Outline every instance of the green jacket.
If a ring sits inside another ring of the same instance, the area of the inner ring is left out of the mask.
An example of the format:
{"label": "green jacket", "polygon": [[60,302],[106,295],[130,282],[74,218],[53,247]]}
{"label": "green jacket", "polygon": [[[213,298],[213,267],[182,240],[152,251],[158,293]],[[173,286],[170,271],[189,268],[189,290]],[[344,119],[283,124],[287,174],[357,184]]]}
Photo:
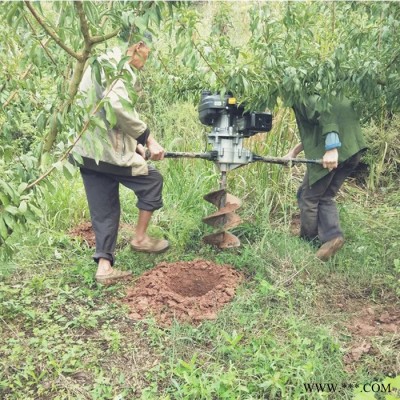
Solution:
{"label": "green jacket", "polygon": [[[345,98],[341,99],[332,99],[329,111],[321,112],[316,112],[316,102],[319,97],[315,95],[310,97],[305,104],[298,104],[293,106],[300,135],[301,140],[306,158],[311,159],[322,159],[325,152],[325,137],[330,132],[337,132],[342,146],[338,148],[339,159],[339,163],[348,159],[360,151],[366,149],[366,145],[362,133],[358,115],[354,109],[350,100]],[[310,186],[329,173],[329,170],[317,164],[308,164],[307,167]]]}
{"label": "green jacket", "polygon": [[[90,95],[90,91],[95,91],[98,102],[107,94],[110,105],[114,111],[116,118],[116,124],[112,129],[106,119],[106,111],[103,109],[99,111],[98,115],[104,122],[107,128],[106,136],[98,128],[85,132],[84,136],[74,148],[74,152],[80,155],[83,161],[79,166],[101,172],[132,176],[149,174],[146,162],[136,151],[138,137],[148,136],[149,130],[146,124],[140,118],[134,107],[128,109],[122,104],[130,102],[125,83],[122,79],[117,79],[110,92],[108,88],[108,84],[103,75],[101,85],[92,78],[92,72],[89,65],[82,79],[79,90],[82,95],[82,102],[85,106],[85,97]],[[117,48],[111,50],[101,58],[115,65],[124,57],[121,50]],[[136,77],[128,63],[124,67],[132,76],[132,85],[136,82]],[[78,164],[75,160],[74,164]]]}

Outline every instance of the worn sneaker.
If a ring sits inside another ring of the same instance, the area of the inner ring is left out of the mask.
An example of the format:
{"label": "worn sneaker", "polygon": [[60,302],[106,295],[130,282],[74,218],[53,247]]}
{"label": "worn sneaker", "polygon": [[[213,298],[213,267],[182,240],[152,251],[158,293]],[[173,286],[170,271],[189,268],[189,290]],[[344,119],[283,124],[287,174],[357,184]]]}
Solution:
{"label": "worn sneaker", "polygon": [[106,286],[116,283],[120,281],[126,280],[132,276],[132,272],[128,271],[123,271],[113,268],[112,272],[110,274],[100,275],[96,275],[95,278],[96,282]]}
{"label": "worn sneaker", "polygon": [[165,251],[169,248],[169,243],[167,240],[163,239],[157,239],[149,237],[145,238],[145,239],[138,243],[136,242],[135,237],[131,242],[131,248],[136,251],[141,252],[150,253],[154,253],[156,254],[161,253]]}
{"label": "worn sneaker", "polygon": [[344,244],[344,238],[340,236],[330,240],[322,244],[322,245],[316,253],[316,257],[322,261],[328,261],[330,257],[332,257],[337,251],[341,249]]}

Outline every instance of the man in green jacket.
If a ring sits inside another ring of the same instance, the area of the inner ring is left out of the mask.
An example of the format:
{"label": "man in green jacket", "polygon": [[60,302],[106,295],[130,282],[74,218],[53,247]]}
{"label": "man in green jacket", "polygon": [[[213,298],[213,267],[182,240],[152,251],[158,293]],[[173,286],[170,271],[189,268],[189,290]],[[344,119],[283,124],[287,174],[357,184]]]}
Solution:
{"label": "man in green jacket", "polygon": [[300,135],[301,142],[288,153],[286,157],[295,158],[303,149],[307,159],[323,159],[323,165],[313,164],[307,166],[307,171],[297,194],[301,222],[300,231],[300,236],[309,241],[318,240],[322,244],[315,256],[325,262],[338,251],[344,244],[343,232],[340,227],[338,212],[335,201],[335,197],[345,180],[358,165],[363,151],[366,147],[361,130],[359,118],[350,101],[345,98],[332,100],[328,111],[316,112],[316,104],[320,97],[316,95],[308,98],[306,102],[293,106]]}
{"label": "man in green jacket", "polygon": [[[149,151],[151,160],[163,160],[164,150],[152,135],[146,123],[142,121],[134,108],[127,106],[130,101],[125,81],[120,78],[110,84],[103,75],[99,82],[88,66],[79,88],[85,105],[85,93],[89,99],[94,90],[98,102],[105,97],[113,111],[116,121],[115,126],[110,126],[106,109],[99,110],[98,116],[104,121],[107,131],[105,135],[99,128],[86,132],[75,148],[75,163],[79,165],[84,184],[96,241],[96,250],[93,258],[97,263],[96,281],[103,284],[111,284],[129,278],[132,273],[113,268],[120,215],[119,185],[121,184],[136,193],[139,212],[134,236],[131,242],[132,249],[143,252],[158,253],[165,251],[169,246],[168,241],[149,237],[146,232],[154,211],[162,207],[162,195],[163,179],[160,173],[145,161],[145,145]],[[103,56],[106,62],[117,65],[125,55],[129,57],[124,67],[131,75],[132,80],[130,84],[135,85],[136,76],[132,69],[141,70],[148,59],[150,48],[144,39],[129,47],[125,54],[119,49],[113,49]]]}

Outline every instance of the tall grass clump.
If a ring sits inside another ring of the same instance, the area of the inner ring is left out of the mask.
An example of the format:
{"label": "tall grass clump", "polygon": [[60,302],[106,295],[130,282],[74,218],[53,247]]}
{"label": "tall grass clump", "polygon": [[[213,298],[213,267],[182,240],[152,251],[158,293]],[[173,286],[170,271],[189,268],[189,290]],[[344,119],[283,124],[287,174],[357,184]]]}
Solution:
{"label": "tall grass clump", "polygon": [[364,130],[369,150],[365,159],[369,166],[368,186],[372,191],[380,187],[385,187],[390,190],[398,186],[400,174],[400,137],[399,133],[400,127],[400,119],[398,115],[395,115],[390,118],[384,118],[379,122],[371,122]]}

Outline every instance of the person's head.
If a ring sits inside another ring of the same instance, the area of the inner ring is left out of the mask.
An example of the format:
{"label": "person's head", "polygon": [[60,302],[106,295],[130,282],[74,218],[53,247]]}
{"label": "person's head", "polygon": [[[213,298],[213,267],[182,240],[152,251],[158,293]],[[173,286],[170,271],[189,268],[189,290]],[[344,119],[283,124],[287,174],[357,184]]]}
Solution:
{"label": "person's head", "polygon": [[129,64],[135,68],[139,70],[143,68],[147,60],[150,53],[150,49],[146,43],[144,43],[146,42],[142,40],[138,42],[129,47],[127,51],[128,56],[130,56]]}

